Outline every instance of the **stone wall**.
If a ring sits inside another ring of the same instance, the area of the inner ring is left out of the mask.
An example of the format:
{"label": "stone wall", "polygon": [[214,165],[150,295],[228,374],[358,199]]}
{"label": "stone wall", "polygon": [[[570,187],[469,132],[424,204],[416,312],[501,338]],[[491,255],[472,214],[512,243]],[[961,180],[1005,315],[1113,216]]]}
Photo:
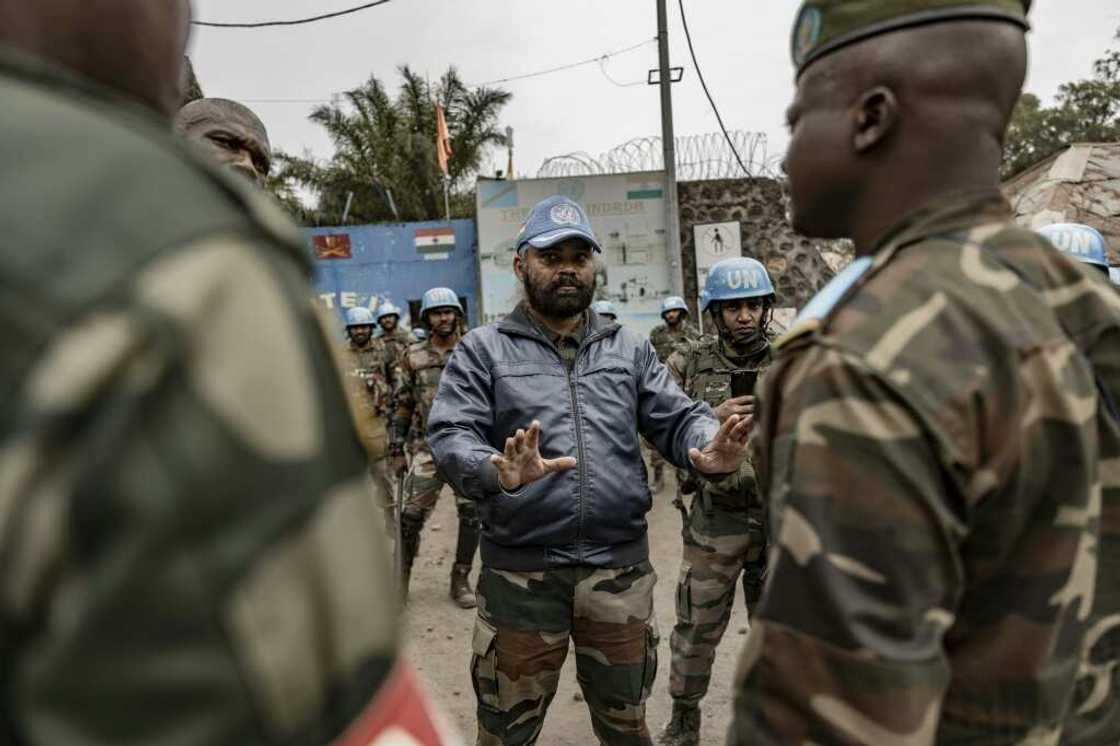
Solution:
{"label": "stone wall", "polygon": [[739,221],[743,254],[758,259],[767,267],[778,293],[778,307],[802,308],[813,295],[831,279],[839,268],[851,260],[851,247],[847,242],[833,242],[807,239],[794,233],[787,220],[782,185],[779,181],[767,178],[683,182],[679,184],[681,239],[686,297],[694,308],[698,293],[695,260],[695,225]]}

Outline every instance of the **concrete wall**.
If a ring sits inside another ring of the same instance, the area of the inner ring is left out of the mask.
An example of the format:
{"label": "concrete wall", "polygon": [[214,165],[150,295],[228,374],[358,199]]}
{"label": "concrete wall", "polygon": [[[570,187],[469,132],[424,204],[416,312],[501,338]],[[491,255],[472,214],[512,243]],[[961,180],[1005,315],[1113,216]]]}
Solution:
{"label": "concrete wall", "polygon": [[766,265],[778,292],[778,307],[802,308],[813,295],[834,276],[836,269],[850,260],[851,248],[844,242],[831,242],[807,239],[794,233],[787,220],[781,182],[767,178],[683,182],[679,184],[682,247],[686,297],[693,306],[698,295],[695,259],[695,226],[714,223],[739,222],[743,255],[758,259]]}

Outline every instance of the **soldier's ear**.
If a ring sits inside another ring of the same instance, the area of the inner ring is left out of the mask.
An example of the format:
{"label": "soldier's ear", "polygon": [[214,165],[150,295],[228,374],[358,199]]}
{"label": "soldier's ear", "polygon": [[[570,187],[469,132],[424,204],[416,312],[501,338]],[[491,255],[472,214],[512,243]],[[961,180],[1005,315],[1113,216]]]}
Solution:
{"label": "soldier's ear", "polygon": [[875,147],[882,142],[894,131],[898,118],[898,100],[892,90],[884,86],[877,86],[862,94],[853,111],[854,124],[853,145],[856,153],[863,153]]}

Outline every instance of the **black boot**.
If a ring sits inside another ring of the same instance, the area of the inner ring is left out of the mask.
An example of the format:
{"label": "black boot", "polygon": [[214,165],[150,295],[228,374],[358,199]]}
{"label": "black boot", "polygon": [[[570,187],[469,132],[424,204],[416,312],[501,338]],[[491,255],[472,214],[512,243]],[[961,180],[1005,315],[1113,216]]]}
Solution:
{"label": "black boot", "polygon": [[687,705],[674,701],[670,720],[658,737],[656,742],[661,746],[698,746],[701,717],[699,706]]}
{"label": "black boot", "polygon": [[459,521],[459,529],[455,563],[452,570],[450,582],[450,597],[460,608],[469,609],[476,607],[476,598],[470,587],[469,574],[473,563],[473,559],[479,545],[479,524],[476,518],[469,516],[462,516]]}
{"label": "black boot", "polygon": [[423,522],[422,518],[405,513],[401,518],[401,547],[402,555],[401,559],[402,573],[400,580],[400,598],[402,606],[407,603],[411,573],[414,561],[418,553]]}

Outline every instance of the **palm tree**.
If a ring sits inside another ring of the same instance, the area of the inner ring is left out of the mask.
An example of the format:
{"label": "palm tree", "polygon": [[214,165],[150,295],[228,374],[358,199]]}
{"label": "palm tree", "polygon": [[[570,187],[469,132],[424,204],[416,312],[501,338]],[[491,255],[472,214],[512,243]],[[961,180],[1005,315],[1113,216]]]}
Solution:
{"label": "palm tree", "polygon": [[442,174],[437,165],[435,142],[435,102],[444,107],[453,152],[449,165],[452,217],[470,217],[474,208],[473,183],[488,149],[506,143],[498,124],[500,112],[513,95],[505,90],[466,87],[452,66],[434,87],[406,66],[400,68],[402,83],[395,99],[374,76],[363,85],[342,94],[341,99],[313,110],[309,118],[328,132],[336,152],[326,161],[280,153],[273,191],[291,193],[294,186],[304,187],[318,198],[317,208],[301,214],[305,222],[339,224],[345,211],[348,224],[387,221],[413,221],[439,219],[444,215]]}

